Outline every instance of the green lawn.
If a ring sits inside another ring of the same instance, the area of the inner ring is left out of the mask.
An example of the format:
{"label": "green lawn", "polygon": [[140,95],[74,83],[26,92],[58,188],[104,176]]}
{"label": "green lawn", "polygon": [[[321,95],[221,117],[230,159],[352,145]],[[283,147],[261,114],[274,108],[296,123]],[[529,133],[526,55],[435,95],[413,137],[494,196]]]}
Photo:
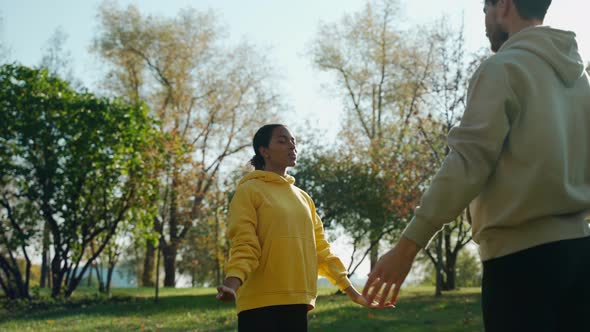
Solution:
{"label": "green lawn", "polygon": [[[0,331],[135,331],[235,331],[237,322],[233,304],[221,304],[214,299],[215,289],[162,289],[159,303],[155,304],[153,298],[153,289],[114,289],[115,302],[82,300],[75,305],[64,305],[42,309],[37,308],[31,312],[20,311],[16,313],[0,309]],[[396,309],[380,310],[370,310],[359,307],[348,300],[346,296],[331,295],[335,289],[323,288],[317,301],[316,309],[309,313],[310,331],[431,331],[482,331],[479,289],[464,289],[460,291],[445,293],[442,298],[434,298],[432,288],[409,288],[403,289]],[[80,299],[92,299],[92,290],[81,290],[75,296]]]}

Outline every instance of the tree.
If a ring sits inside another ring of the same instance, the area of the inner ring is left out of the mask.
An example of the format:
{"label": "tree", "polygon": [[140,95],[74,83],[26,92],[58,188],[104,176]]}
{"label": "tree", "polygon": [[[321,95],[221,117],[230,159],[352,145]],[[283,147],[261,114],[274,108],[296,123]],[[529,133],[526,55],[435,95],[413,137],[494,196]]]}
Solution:
{"label": "tree", "polygon": [[[430,34],[431,42],[435,50],[435,69],[429,77],[430,88],[428,97],[431,113],[426,119],[418,119],[420,132],[429,146],[433,165],[438,169],[450,151],[446,141],[447,136],[452,127],[458,124],[466,107],[467,91],[469,79],[485,55],[478,54],[468,55],[465,46],[463,27],[459,29],[452,29],[444,18],[434,25],[434,32]],[[435,295],[440,296],[443,290],[452,290],[456,288],[456,266],[459,253],[471,240],[470,213],[468,208],[453,222],[444,226],[441,232],[439,232],[425,252],[435,268],[436,276],[436,286]]]}
{"label": "tree", "polygon": [[[311,48],[311,55],[313,62],[318,69],[333,74],[334,81],[332,85],[344,102],[346,121],[341,128],[341,135],[345,140],[342,148],[353,152],[358,160],[365,161],[374,176],[387,178],[390,183],[406,183],[409,175],[414,179],[425,178],[408,166],[422,164],[413,162],[419,158],[409,147],[419,147],[415,118],[421,115],[421,101],[427,90],[427,80],[432,64],[432,46],[414,39],[409,32],[404,32],[397,28],[395,14],[398,8],[398,2],[394,0],[368,1],[364,9],[356,14],[345,16],[339,24],[322,24]],[[371,231],[368,237],[374,245],[370,253],[371,267],[376,263],[378,257],[379,239],[388,222],[379,215],[369,221]],[[406,188],[410,194],[418,184],[414,183],[400,188]],[[398,215],[398,219],[406,220],[409,215]],[[398,197],[412,196],[401,193]],[[428,45],[425,49],[422,45]]]}
{"label": "tree", "polygon": [[[6,65],[0,68],[0,118],[2,174],[2,189],[0,200],[2,206],[1,223],[4,235],[0,240],[9,258],[0,257],[6,273],[18,281],[19,275],[10,264],[15,246],[21,247],[25,259],[29,262],[26,250],[44,222],[48,225],[51,233],[53,257],[51,261],[52,296],[71,295],[92,263],[109,243],[121,225],[132,222],[147,222],[149,218],[137,218],[150,209],[154,194],[154,183],[146,176],[158,162],[157,135],[143,105],[129,105],[119,100],[100,98],[86,92],[76,92],[65,82],[51,75],[45,70],[38,70],[20,66]],[[85,255],[92,243],[97,244],[94,253],[86,260]],[[22,282],[28,287],[29,267]]]}
{"label": "tree", "polygon": [[[368,234],[376,232],[371,227],[371,220],[396,220],[395,211],[391,203],[390,189],[386,180],[376,175],[366,163],[357,161],[349,157],[340,155],[336,152],[324,151],[320,149],[314,149],[312,153],[304,154],[299,160],[294,172],[298,186],[310,194],[314,201],[324,224],[327,229],[340,226],[347,235],[351,237],[353,250],[348,268],[348,276],[352,276],[371,250],[385,235],[399,231],[401,227],[399,222],[391,222],[379,232],[377,238],[369,239]],[[367,246],[358,262],[355,261],[358,251]]]}
{"label": "tree", "polygon": [[[73,82],[73,74],[70,66],[71,62],[71,54],[63,48],[68,37],[61,27],[58,27],[48,41],[44,51],[44,54],[40,62],[40,66],[47,69],[50,75],[62,78],[69,82]],[[43,227],[43,233],[41,241],[41,266],[40,287],[43,288],[51,284],[49,260],[51,240],[50,227],[46,223]]]}
{"label": "tree", "polygon": [[[112,278],[115,268],[119,263],[121,259],[130,248],[139,248],[141,244],[147,241],[157,242],[158,234],[153,232],[152,225],[149,221],[156,212],[154,208],[150,211],[149,206],[144,210],[137,209],[134,214],[133,219],[126,223],[121,224],[118,230],[111,239],[101,254],[96,259],[94,265],[99,286],[99,292],[110,295]],[[93,255],[96,247],[92,244],[90,254]],[[100,243],[100,237],[96,242]],[[150,228],[145,227],[150,225]]]}
{"label": "tree", "polygon": [[[205,205],[202,210],[202,212],[206,219],[201,221],[199,227],[192,228],[187,236],[188,240],[186,244],[182,249],[181,259],[179,262],[179,270],[180,272],[191,276],[191,283],[193,287],[200,285],[220,285],[223,281],[223,270],[224,264],[229,256],[229,248],[228,241],[225,235],[227,227],[227,217],[229,205],[229,197],[233,190],[229,191],[223,190],[218,185],[216,188],[208,193]],[[229,187],[226,183],[225,187]]]}
{"label": "tree", "polygon": [[[482,270],[481,263],[477,255],[469,250],[461,250],[458,255],[456,265],[456,287],[481,287]],[[425,274],[422,283],[430,285],[436,285],[437,281],[437,273],[434,264],[429,264],[427,269],[425,270]]]}
{"label": "tree", "polygon": [[[106,84],[107,89],[133,102],[145,99],[159,123],[159,130],[164,138],[166,153],[166,164],[159,175],[161,202],[158,215],[154,222],[155,230],[160,234],[165,268],[165,286],[174,288],[178,249],[197,220],[206,220],[201,211],[207,193],[215,182],[221,165],[229,157],[247,147],[254,129],[272,118],[272,110],[278,103],[278,97],[274,91],[271,70],[252,45],[242,44],[235,47],[224,47],[222,30],[213,15],[189,9],[181,11],[175,18],[142,16],[133,5],[124,10],[106,4],[99,10],[100,28],[93,48],[111,68]],[[144,284],[151,284],[154,248],[148,244],[144,272]]]}
{"label": "tree", "polygon": [[40,62],[40,66],[47,69],[52,76],[59,77],[69,82],[73,82],[73,73],[71,67],[72,58],[71,57],[71,53],[64,48],[68,38],[67,33],[59,26],[50,37],[44,49],[44,53]]}
{"label": "tree", "polygon": [[0,65],[5,64],[9,59],[11,51],[9,47],[6,43],[2,35],[3,33],[3,25],[4,19],[0,15]]}

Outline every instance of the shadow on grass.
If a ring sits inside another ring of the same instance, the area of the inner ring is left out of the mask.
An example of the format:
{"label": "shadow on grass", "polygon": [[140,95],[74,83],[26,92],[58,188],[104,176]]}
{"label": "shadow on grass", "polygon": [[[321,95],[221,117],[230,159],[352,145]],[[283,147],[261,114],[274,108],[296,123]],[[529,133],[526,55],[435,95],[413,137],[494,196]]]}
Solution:
{"label": "shadow on grass", "polygon": [[347,305],[347,298],[343,299],[339,296],[325,296],[318,299],[318,309],[310,312],[310,330],[323,332],[330,331],[399,331],[416,332],[420,331],[437,332],[483,331],[480,304],[480,294],[446,294],[438,298],[426,295],[416,295],[399,299],[397,309],[369,309]]}
{"label": "shadow on grass", "polygon": [[25,321],[30,322],[36,320],[58,320],[72,316],[82,315],[86,317],[100,316],[100,318],[134,316],[132,315],[149,316],[155,314],[161,315],[176,314],[181,314],[186,312],[232,310],[234,309],[233,304],[224,304],[216,300],[214,295],[208,294],[201,295],[188,295],[168,296],[160,298],[158,303],[155,303],[154,298],[138,298],[132,297],[123,302],[119,301],[110,301],[73,307],[65,307],[49,308],[46,310],[38,310],[31,312],[13,314],[7,317],[0,317],[0,323],[7,321]]}

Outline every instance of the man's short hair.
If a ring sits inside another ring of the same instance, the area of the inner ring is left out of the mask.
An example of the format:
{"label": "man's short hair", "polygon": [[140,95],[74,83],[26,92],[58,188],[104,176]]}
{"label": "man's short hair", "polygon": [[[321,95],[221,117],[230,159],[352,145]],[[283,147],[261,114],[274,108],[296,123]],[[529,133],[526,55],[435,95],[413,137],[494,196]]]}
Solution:
{"label": "man's short hair", "polygon": [[[512,0],[514,3],[521,18],[526,20],[535,19],[543,20],[551,3],[552,0]],[[489,4],[496,5],[499,0],[485,0]]]}

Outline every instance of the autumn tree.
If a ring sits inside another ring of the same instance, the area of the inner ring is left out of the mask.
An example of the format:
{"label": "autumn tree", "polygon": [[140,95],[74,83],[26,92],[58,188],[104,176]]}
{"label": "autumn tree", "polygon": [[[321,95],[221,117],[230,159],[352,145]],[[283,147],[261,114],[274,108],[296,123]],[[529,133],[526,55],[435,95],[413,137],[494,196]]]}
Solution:
{"label": "autumn tree", "polygon": [[229,244],[226,236],[229,201],[229,197],[234,190],[233,185],[234,184],[222,186],[229,189],[225,190],[218,185],[207,194],[207,198],[201,213],[205,216],[198,227],[194,227],[187,236],[188,240],[186,245],[182,249],[181,258],[179,262],[179,271],[182,273],[191,277],[191,283],[193,287],[200,285],[218,285],[223,282],[224,274],[223,269],[226,261],[229,257]]}
{"label": "autumn tree", "polygon": [[49,38],[43,50],[43,54],[40,62],[40,66],[47,69],[52,76],[59,77],[70,82],[73,80],[73,73],[71,65],[72,59],[71,54],[65,47],[68,37],[67,33],[60,27],[58,27]]}
{"label": "autumn tree", "polygon": [[[357,159],[365,162],[375,178],[380,177],[392,184],[403,183],[422,178],[421,169],[412,167],[421,164],[413,162],[421,157],[411,147],[420,147],[415,118],[422,115],[421,102],[428,88],[428,78],[432,64],[432,48],[430,44],[421,42],[409,32],[400,30],[397,15],[399,3],[395,0],[367,1],[364,9],[351,15],[347,15],[338,23],[321,25],[310,51],[313,64],[321,71],[332,74],[333,80],[331,86],[343,103],[345,118],[340,135],[343,139],[341,151],[352,151]],[[383,229],[387,229],[390,221],[382,216],[371,217],[369,238],[374,245],[370,254],[371,268],[377,262],[380,239]],[[397,189],[407,189],[409,193],[400,193],[398,197],[403,203],[405,215],[398,215],[398,219],[406,220],[412,211],[406,207],[414,202],[411,194],[418,183],[412,183]]]}
{"label": "autumn tree", "polygon": [[[454,29],[448,24],[448,20],[443,19],[433,25],[432,31],[429,35],[434,46],[434,69],[429,77],[429,93],[427,99],[430,113],[428,117],[419,120],[420,134],[427,143],[434,168],[438,169],[450,151],[446,141],[447,136],[452,127],[459,124],[467,102],[467,90],[470,77],[481,62],[486,53],[468,54],[465,45],[464,28]],[[470,212],[467,208],[456,220],[444,226],[425,251],[427,256],[433,265],[436,273],[436,287],[435,294],[440,295],[443,290],[452,290],[456,288],[457,259],[462,249],[471,241]]]}
{"label": "autumn tree", "polygon": [[[223,30],[212,13],[186,9],[173,18],[143,15],[133,5],[121,10],[114,5],[104,4],[99,11],[99,30],[92,49],[111,67],[104,84],[107,90],[132,102],[145,100],[159,124],[158,129],[164,138],[166,165],[157,176],[160,181],[160,210],[154,221],[155,230],[160,234],[165,270],[164,286],[175,287],[177,254],[181,245],[192,227],[206,219],[201,212],[206,195],[215,182],[221,166],[227,158],[247,147],[253,132],[261,123],[270,120],[272,111],[279,101],[273,89],[273,77],[265,59],[248,43],[227,47]],[[143,285],[153,284],[153,260],[155,248],[150,241],[147,246]]]}

